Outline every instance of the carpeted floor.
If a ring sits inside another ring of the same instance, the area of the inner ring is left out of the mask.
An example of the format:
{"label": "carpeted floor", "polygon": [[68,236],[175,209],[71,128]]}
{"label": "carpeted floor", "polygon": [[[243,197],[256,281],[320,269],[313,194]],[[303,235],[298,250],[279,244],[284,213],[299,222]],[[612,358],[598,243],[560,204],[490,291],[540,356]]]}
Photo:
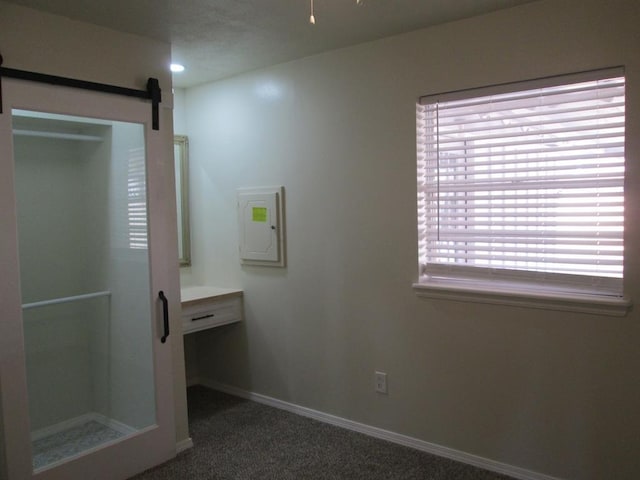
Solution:
{"label": "carpeted floor", "polygon": [[195,445],[172,460],[132,478],[136,480],[172,480],[176,479],[205,480],[259,479],[264,480],[418,480],[512,480],[508,477],[487,471],[333,426],[267,406],[197,386],[188,388],[190,434]]}

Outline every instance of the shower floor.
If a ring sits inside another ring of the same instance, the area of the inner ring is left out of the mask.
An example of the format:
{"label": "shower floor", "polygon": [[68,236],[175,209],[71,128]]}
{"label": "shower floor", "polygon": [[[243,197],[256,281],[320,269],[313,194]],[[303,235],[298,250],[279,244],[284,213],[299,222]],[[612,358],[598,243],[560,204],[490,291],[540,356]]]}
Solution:
{"label": "shower floor", "polygon": [[79,425],[75,425],[69,428],[37,439],[32,441],[33,457],[33,468],[38,469],[63,460],[76,455],[86,450],[94,448],[108,442],[110,442],[126,435],[125,433],[114,429],[98,421],[90,419]]}

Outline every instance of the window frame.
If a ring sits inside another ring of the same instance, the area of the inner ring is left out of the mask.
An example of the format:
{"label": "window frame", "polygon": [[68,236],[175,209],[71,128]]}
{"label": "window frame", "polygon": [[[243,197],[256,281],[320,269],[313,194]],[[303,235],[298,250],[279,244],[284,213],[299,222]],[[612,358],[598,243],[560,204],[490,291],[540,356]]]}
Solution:
{"label": "window frame", "polygon": [[[521,272],[490,268],[448,266],[441,264],[431,264],[427,273],[422,262],[424,243],[427,237],[426,228],[427,221],[422,222],[418,211],[418,225],[419,263],[418,281],[413,284],[416,295],[427,298],[506,305],[617,316],[625,316],[631,307],[631,300],[603,286],[612,283],[605,281],[600,283],[596,274],[594,284],[585,286],[580,281],[573,286],[570,276],[558,279],[556,274],[525,270]],[[490,86],[419,97],[417,111],[426,104],[478,98],[488,96],[571,84],[620,76],[624,77],[624,67],[616,67],[605,69]],[[420,169],[420,124],[417,117],[418,163],[418,183],[425,177],[425,169]],[[620,290],[624,291],[623,284],[624,278],[619,278]],[[418,186],[418,196],[422,192]]]}

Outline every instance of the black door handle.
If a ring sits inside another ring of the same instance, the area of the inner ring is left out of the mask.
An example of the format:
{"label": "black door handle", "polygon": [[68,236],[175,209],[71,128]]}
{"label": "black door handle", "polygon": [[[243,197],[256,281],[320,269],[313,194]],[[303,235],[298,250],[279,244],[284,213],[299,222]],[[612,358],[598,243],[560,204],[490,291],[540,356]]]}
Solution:
{"label": "black door handle", "polygon": [[164,334],[161,338],[161,343],[165,343],[170,332],[169,327],[169,318],[168,305],[168,301],[163,291],[159,291],[158,295],[163,304],[163,322]]}

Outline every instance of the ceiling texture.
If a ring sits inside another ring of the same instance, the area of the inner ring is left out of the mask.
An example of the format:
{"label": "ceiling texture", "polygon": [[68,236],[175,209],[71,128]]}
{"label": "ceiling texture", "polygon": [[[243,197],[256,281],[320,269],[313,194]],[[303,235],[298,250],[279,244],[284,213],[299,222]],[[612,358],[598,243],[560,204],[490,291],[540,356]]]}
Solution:
{"label": "ceiling texture", "polygon": [[229,77],[252,70],[286,62],[330,50],[349,46],[434,25],[483,14],[537,0],[361,0],[360,5],[354,0],[314,0],[316,25],[310,24],[310,0],[16,0],[6,1],[121,31],[136,34],[172,43],[172,61],[185,65],[186,71],[173,76],[175,86],[184,88]]}

